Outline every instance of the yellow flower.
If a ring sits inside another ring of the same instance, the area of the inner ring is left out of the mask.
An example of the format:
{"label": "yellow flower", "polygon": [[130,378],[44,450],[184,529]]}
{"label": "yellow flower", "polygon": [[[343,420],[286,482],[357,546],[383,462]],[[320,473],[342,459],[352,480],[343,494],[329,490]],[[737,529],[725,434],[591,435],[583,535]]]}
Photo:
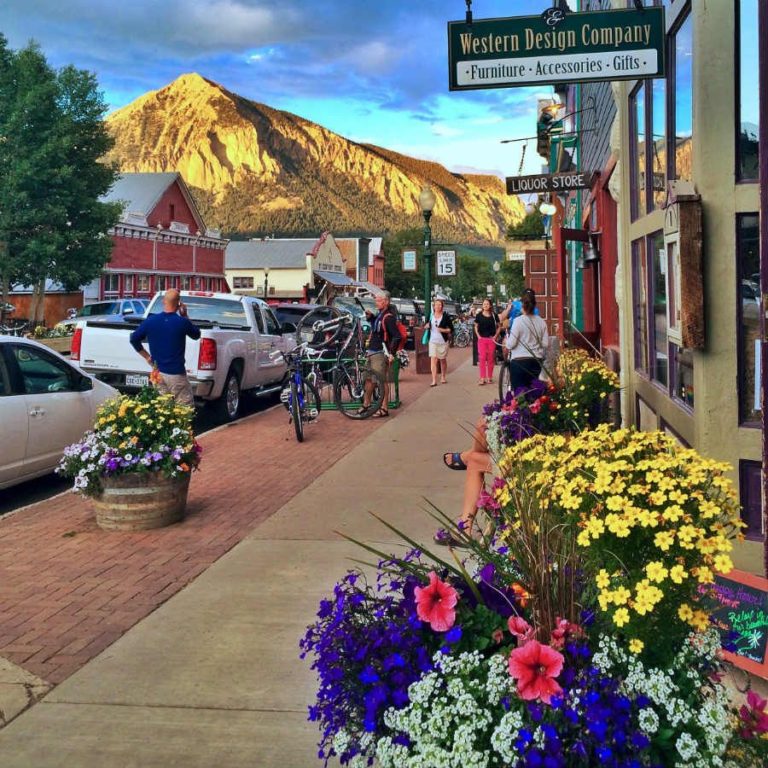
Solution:
{"label": "yellow flower", "polygon": [[700,631],[703,631],[707,629],[709,625],[709,615],[704,611],[700,610],[696,610],[689,622],[694,628]]}
{"label": "yellow flower", "polygon": [[654,538],[655,546],[663,551],[668,551],[674,542],[674,533],[663,531],[656,534]]}
{"label": "yellow flower", "polygon": [[708,566],[702,566],[697,569],[696,575],[699,583],[712,583],[714,580],[714,575],[712,571]]}
{"label": "yellow flower", "polygon": [[605,569],[601,569],[596,578],[596,583],[599,589],[604,590],[610,583],[610,576]]}
{"label": "yellow flower", "polygon": [[123,429],[123,433],[126,434],[130,433],[132,431],[132,427],[131,426],[127,426]]}
{"label": "yellow flower", "polygon": [[681,620],[685,622],[689,622],[693,618],[694,614],[692,609],[688,604],[684,603],[679,607],[678,612],[678,616]]}
{"label": "yellow flower", "polygon": [[669,574],[669,572],[660,561],[653,561],[646,566],[646,574],[650,580],[659,583],[663,582]]}
{"label": "yellow flower", "polygon": [[629,650],[633,653],[637,654],[641,653],[644,647],[644,642],[638,639],[634,638],[629,641]]}
{"label": "yellow flower", "polygon": [[621,586],[612,593],[612,597],[613,601],[616,605],[624,605],[628,602],[631,597],[631,593],[625,586]]}
{"label": "yellow flower", "polygon": [[733,570],[733,563],[730,557],[725,554],[717,554],[714,559],[714,567],[716,571],[725,574]]}
{"label": "yellow flower", "polygon": [[614,623],[619,627],[621,627],[628,623],[630,619],[629,613],[627,609],[622,607],[615,611],[613,618]]}
{"label": "yellow flower", "polygon": [[672,567],[669,574],[672,581],[677,584],[681,584],[688,575],[683,566],[678,564]]}

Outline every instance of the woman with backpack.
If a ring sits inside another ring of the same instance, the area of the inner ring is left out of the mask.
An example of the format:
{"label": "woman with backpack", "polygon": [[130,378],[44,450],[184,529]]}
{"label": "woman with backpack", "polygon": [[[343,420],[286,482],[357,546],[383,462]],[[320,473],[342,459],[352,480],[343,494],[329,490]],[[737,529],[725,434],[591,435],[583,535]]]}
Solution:
{"label": "woman with backpack", "polygon": [[443,308],[444,306],[442,300],[436,299],[433,303],[431,319],[423,326],[425,331],[429,330],[429,352],[432,380],[431,387],[437,386],[437,380],[438,368],[441,373],[441,383],[446,384],[448,344],[452,331],[452,324],[449,316],[444,313]]}
{"label": "woman with backpack", "polygon": [[536,298],[533,290],[527,289],[522,296],[522,314],[514,319],[506,340],[506,346],[509,351],[508,362],[512,392],[521,387],[529,387],[533,379],[539,376],[549,343],[548,332],[546,322],[536,314]]}

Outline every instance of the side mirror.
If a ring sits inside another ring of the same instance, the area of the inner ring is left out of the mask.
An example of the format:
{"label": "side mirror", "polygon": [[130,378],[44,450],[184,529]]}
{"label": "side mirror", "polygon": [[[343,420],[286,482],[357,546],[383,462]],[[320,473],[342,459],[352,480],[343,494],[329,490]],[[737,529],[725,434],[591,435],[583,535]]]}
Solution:
{"label": "side mirror", "polygon": [[79,384],[78,391],[84,392],[93,390],[94,387],[92,378],[86,376],[82,376]]}
{"label": "side mirror", "polygon": [[127,307],[123,309],[122,314],[125,315],[130,315],[135,313],[134,309],[131,307]]}

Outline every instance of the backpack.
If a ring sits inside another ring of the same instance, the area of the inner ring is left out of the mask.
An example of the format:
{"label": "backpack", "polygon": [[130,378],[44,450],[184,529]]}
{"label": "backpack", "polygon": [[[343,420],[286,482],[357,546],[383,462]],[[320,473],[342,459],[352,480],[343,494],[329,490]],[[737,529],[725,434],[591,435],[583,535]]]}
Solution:
{"label": "backpack", "polygon": [[[382,320],[382,331],[385,343],[390,354],[395,355],[399,351],[403,350],[407,342],[407,329],[405,325],[394,312],[390,311],[383,316]],[[400,338],[396,350],[389,349],[389,346],[386,329],[386,325],[383,321],[387,314],[391,314],[395,319]]]}

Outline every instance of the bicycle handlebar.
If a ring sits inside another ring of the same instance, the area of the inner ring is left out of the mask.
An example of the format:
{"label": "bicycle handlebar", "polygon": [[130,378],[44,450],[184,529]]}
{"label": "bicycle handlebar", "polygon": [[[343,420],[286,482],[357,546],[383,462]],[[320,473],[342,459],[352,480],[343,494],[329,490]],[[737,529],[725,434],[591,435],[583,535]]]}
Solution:
{"label": "bicycle handlebar", "polygon": [[327,321],[317,320],[312,326],[312,330],[315,332],[321,332],[331,330],[335,328],[339,325],[347,324],[353,321],[353,316],[350,314],[343,314],[338,317]]}

